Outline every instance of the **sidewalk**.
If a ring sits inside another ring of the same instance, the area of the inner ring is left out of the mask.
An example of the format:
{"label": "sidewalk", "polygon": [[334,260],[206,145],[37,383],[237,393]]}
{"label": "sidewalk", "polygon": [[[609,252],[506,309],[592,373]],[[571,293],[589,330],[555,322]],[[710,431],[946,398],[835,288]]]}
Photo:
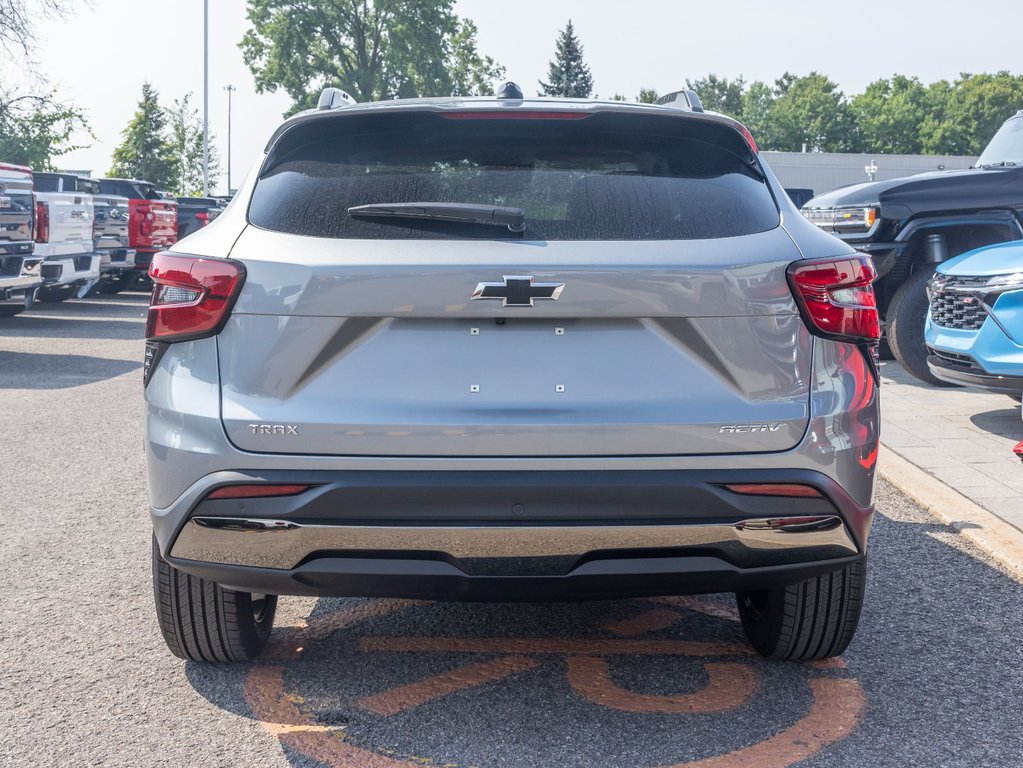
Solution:
{"label": "sidewalk", "polygon": [[920,382],[904,371],[895,361],[882,362],[882,443],[889,449],[1023,532],[1023,463],[1012,454],[1012,447],[1023,438],[1020,406],[1006,396],[959,388],[939,388]]}

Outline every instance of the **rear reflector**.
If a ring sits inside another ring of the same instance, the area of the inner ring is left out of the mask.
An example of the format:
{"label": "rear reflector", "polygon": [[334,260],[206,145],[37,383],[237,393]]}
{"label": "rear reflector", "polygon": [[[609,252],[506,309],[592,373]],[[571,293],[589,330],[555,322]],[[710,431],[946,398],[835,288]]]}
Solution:
{"label": "rear reflector", "polygon": [[47,203],[41,202],[36,202],[36,216],[35,243],[44,244],[49,242],[49,208]]}
{"label": "rear reflector", "polygon": [[245,271],[242,263],[225,259],[209,259],[158,252],[149,267],[149,274],[154,283],[146,329],[146,338],[169,342],[192,340],[214,335],[222,329],[244,281]]}
{"label": "rear reflector", "polygon": [[247,484],[243,485],[232,485],[219,488],[206,495],[206,499],[231,499],[250,498],[292,496],[302,493],[310,488],[310,485],[300,485]]}
{"label": "rear reflector", "polygon": [[815,498],[823,498],[821,492],[814,487],[800,484],[764,483],[757,484],[725,484],[725,488],[734,493],[746,495]]}
{"label": "rear reflector", "polygon": [[788,277],[793,293],[812,333],[826,338],[851,342],[877,341],[880,337],[880,323],[872,284],[877,275],[870,256],[858,255],[836,258],[794,262],[788,266]]}

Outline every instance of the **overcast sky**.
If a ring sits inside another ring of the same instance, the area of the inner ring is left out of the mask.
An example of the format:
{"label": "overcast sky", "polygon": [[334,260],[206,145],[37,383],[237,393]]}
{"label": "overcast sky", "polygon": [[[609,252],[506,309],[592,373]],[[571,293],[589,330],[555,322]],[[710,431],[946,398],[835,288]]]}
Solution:
{"label": "overcast sky", "polygon": [[[623,93],[633,98],[643,86],[666,92],[710,71],[722,76],[772,81],[787,70],[800,75],[815,69],[831,76],[847,94],[859,92],[871,80],[898,72],[918,76],[926,82],[969,72],[1008,70],[1018,73],[1023,65],[1016,37],[998,31],[1018,4],[1009,0],[976,0],[966,5],[945,0],[897,0],[883,4],[732,1],[705,3],[634,0],[627,3],[604,0],[456,0],[457,13],[477,21],[481,51],[496,58],[529,95],[534,93],[553,53],[555,35],[570,17],[575,24],[600,96]],[[135,110],[143,80],[152,81],[165,105],[191,91],[202,108],[202,0],[94,0],[67,20],[40,24],[41,45],[36,57],[63,99],[73,101],[87,112],[95,137],[91,147],[60,158],[63,167],[106,173],[121,130]],[[291,102],[283,93],[257,95],[237,44],[247,26],[244,0],[210,0],[210,122],[223,158],[227,155],[227,83],[235,84],[233,120],[233,185],[238,183]],[[0,73],[18,71],[16,65],[0,61]],[[214,192],[226,187],[226,165]]]}

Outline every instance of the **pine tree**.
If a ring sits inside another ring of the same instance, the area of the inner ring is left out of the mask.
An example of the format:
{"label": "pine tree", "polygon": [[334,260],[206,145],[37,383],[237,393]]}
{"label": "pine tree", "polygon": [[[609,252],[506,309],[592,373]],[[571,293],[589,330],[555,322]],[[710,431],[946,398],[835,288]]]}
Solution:
{"label": "pine tree", "polygon": [[177,179],[176,166],[173,150],[168,141],[168,116],[158,102],[158,94],[149,82],[144,82],[142,90],[142,98],[132,119],[122,132],[123,140],[113,153],[113,164],[109,172],[111,176],[126,178],[140,178],[153,182],[159,188],[171,187]]}
{"label": "pine tree", "polygon": [[540,82],[540,95],[576,98],[589,98],[593,91],[593,82],[589,67],[583,62],[583,49],[575,33],[571,19],[560,34],[556,43],[556,59],[550,62],[547,82]]}

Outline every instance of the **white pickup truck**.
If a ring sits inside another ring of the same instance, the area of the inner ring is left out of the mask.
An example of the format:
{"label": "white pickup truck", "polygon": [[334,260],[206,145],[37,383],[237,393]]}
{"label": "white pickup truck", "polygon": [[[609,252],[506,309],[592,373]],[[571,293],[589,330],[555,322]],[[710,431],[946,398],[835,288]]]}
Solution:
{"label": "white pickup truck", "polygon": [[0,163],[0,317],[9,317],[24,311],[33,303],[37,290],[42,284],[40,273],[41,257],[34,254],[34,241],[35,213],[32,169],[23,166]]}
{"label": "white pickup truck", "polygon": [[73,296],[83,297],[97,285],[100,279],[102,256],[94,250],[94,205],[92,195],[78,190],[78,176],[60,173],[36,173],[35,178],[37,205],[36,239],[35,254],[43,256],[42,273],[44,284],[39,293],[40,301],[62,301]]}

